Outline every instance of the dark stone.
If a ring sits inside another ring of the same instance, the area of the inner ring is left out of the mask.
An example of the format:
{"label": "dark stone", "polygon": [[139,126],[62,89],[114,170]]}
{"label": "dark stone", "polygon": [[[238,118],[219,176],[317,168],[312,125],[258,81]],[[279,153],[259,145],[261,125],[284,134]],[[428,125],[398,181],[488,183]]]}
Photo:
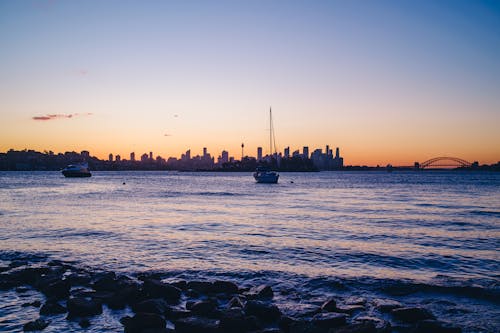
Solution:
{"label": "dark stone", "polygon": [[368,321],[366,322],[352,324],[347,326],[332,330],[331,331],[335,333],[377,333],[377,330],[374,323]]}
{"label": "dark stone", "polygon": [[32,306],[37,308],[41,306],[41,302],[37,300],[29,303],[25,303],[20,306],[24,307],[27,307]]}
{"label": "dark stone", "polygon": [[78,324],[79,324],[79,326],[83,328],[87,328],[90,327],[91,323],[90,322],[87,318],[84,318],[80,320]]}
{"label": "dark stone", "polygon": [[55,301],[51,300],[49,300],[41,307],[40,312],[41,315],[46,315],[59,314],[66,313],[67,309],[66,308]]}
{"label": "dark stone", "polygon": [[265,321],[273,321],[278,320],[281,315],[280,311],[276,305],[271,304],[261,301],[250,300],[245,304],[244,311],[248,315],[254,315],[259,319]]}
{"label": "dark stone", "polygon": [[68,280],[56,280],[56,281],[40,286],[40,291],[50,298],[54,298],[59,299],[67,298],[69,295],[70,290],[71,286]]}
{"label": "dark stone", "polygon": [[259,285],[261,286],[256,286],[251,288],[246,294],[249,298],[254,299],[272,299],[274,295],[273,291],[271,287],[267,285]]}
{"label": "dark stone", "polygon": [[165,300],[161,299],[150,299],[137,303],[132,306],[132,310],[137,313],[151,313],[163,315],[169,311],[169,306],[167,302]]}
{"label": "dark stone", "polygon": [[202,300],[204,301],[199,301],[194,303],[189,310],[194,314],[200,316],[210,316],[216,309],[216,303],[210,300]]}
{"label": "dark stone", "polygon": [[385,313],[390,312],[394,309],[404,307],[401,303],[394,300],[386,299],[376,299],[374,302],[375,308],[379,311]]}
{"label": "dark stone", "polygon": [[408,308],[398,308],[391,311],[392,315],[399,320],[404,322],[411,323],[415,323],[418,321],[428,319],[435,319],[431,312],[425,309],[416,307],[414,308],[406,307]]}
{"label": "dark stone", "polygon": [[149,296],[154,297],[162,297],[168,299],[166,300],[178,301],[181,295],[181,291],[180,289],[169,284],[164,283],[158,280],[145,280],[144,282],[143,289]]}
{"label": "dark stone", "polygon": [[415,333],[461,333],[462,331],[460,327],[453,326],[448,323],[437,320],[426,319],[421,321],[417,322],[416,326]]}
{"label": "dark stone", "polygon": [[346,324],[346,316],[347,315],[338,313],[329,312],[327,313],[319,313],[314,316],[311,321],[312,324],[318,327],[327,329],[332,328],[334,328],[342,326]]}
{"label": "dark stone", "polygon": [[336,312],[337,308],[337,307],[335,299],[331,298],[328,299],[328,300],[324,302],[321,306],[321,308],[323,311],[332,312]]}
{"label": "dark stone", "polygon": [[68,275],[66,279],[68,280],[71,285],[76,286],[88,286],[92,279],[89,273],[70,273],[72,274]]}
{"label": "dark stone", "polygon": [[361,316],[356,318],[356,322],[359,323],[363,323],[370,322],[374,324],[377,332],[378,333],[387,333],[391,332],[391,326],[390,322],[384,320],[379,318],[368,316]]}
{"label": "dark stone", "polygon": [[251,318],[246,317],[242,309],[238,308],[232,308],[222,312],[220,318],[220,329],[224,332],[243,332],[251,330],[257,328],[254,322]]}
{"label": "dark stone", "polygon": [[238,290],[238,286],[234,283],[229,281],[215,281],[213,284],[213,292],[218,293],[233,294],[237,294],[239,289]]}
{"label": "dark stone", "polygon": [[168,313],[168,318],[174,320],[181,319],[179,318],[184,318],[192,316],[192,315],[191,311],[179,309],[170,309]]}
{"label": "dark stone", "polygon": [[187,284],[187,289],[191,289],[203,294],[212,293],[213,291],[213,285],[211,282],[205,281],[189,281]]}
{"label": "dark stone", "polygon": [[166,322],[165,318],[161,315],[152,313],[138,313],[133,317],[128,316],[121,318],[120,322],[124,325],[124,331],[127,333],[137,333],[142,332],[147,329],[164,329],[166,326]]}
{"label": "dark stone", "polygon": [[126,286],[128,287],[121,288],[115,292],[106,300],[106,304],[112,309],[124,309],[127,304],[134,304],[141,301],[141,294],[137,286]]}
{"label": "dark stone", "polygon": [[219,331],[219,320],[197,317],[185,317],[187,318],[182,318],[175,321],[175,331],[179,333],[215,333]]}
{"label": "dark stone", "polygon": [[319,306],[305,303],[289,303],[281,306],[281,311],[288,316],[295,318],[306,318],[311,317],[317,313],[321,312],[321,308]]}
{"label": "dark stone", "polygon": [[297,320],[291,317],[287,316],[281,316],[278,323],[278,327],[282,330],[286,332],[289,332],[292,326],[293,325],[297,322],[298,322]]}
{"label": "dark stone", "polygon": [[70,298],[67,303],[67,308],[70,316],[88,316],[97,315],[102,313],[102,303],[94,299],[90,300],[83,298]]}
{"label": "dark stone", "polygon": [[360,305],[346,305],[339,307],[339,306],[337,307],[336,312],[342,313],[346,313],[351,315],[357,312],[363,311],[365,309],[364,306]]}
{"label": "dark stone", "polygon": [[183,280],[178,281],[172,282],[169,284],[180,289],[181,290],[186,290],[187,288],[187,282]]}
{"label": "dark stone", "polygon": [[27,323],[23,325],[23,331],[40,331],[44,329],[49,325],[50,321],[47,321],[43,319],[39,318],[39,319]]}
{"label": "dark stone", "polygon": [[118,287],[116,281],[116,276],[114,272],[106,272],[104,273],[100,273],[96,275],[96,279],[92,285],[93,289],[97,291],[114,291],[118,289]]}
{"label": "dark stone", "polygon": [[241,299],[237,296],[234,296],[228,303],[228,308],[232,308],[236,307],[237,308],[243,308],[244,306],[244,305]]}

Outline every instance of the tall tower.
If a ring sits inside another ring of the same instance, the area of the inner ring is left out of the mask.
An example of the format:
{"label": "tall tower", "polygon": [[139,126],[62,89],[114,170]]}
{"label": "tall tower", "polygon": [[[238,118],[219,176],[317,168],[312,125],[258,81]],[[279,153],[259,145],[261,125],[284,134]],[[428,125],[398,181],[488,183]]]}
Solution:
{"label": "tall tower", "polygon": [[130,155],[130,161],[134,162],[135,160],[135,152],[131,152]]}
{"label": "tall tower", "polygon": [[336,154],[335,158],[338,159],[340,157],[339,154],[339,147],[337,147],[336,150]]}
{"label": "tall tower", "polygon": [[258,161],[262,160],[262,147],[258,147],[257,150],[257,159]]}
{"label": "tall tower", "polygon": [[244,143],[241,143],[241,162],[243,160],[244,154]]}

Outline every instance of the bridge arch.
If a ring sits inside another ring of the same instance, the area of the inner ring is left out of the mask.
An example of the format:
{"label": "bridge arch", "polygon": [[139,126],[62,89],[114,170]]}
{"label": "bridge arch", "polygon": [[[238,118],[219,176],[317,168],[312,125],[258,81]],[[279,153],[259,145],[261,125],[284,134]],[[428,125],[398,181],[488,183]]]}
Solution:
{"label": "bridge arch", "polygon": [[471,167],[472,163],[462,159],[454,157],[437,157],[430,159],[420,164],[420,168],[422,169],[432,167]]}

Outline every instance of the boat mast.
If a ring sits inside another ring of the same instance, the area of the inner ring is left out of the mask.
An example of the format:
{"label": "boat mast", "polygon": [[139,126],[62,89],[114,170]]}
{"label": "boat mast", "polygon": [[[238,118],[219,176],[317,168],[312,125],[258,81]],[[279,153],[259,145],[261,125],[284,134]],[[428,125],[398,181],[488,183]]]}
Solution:
{"label": "boat mast", "polygon": [[271,106],[270,109],[270,148],[269,153],[270,151],[270,156],[272,159],[272,153],[273,155],[272,150],[272,115]]}

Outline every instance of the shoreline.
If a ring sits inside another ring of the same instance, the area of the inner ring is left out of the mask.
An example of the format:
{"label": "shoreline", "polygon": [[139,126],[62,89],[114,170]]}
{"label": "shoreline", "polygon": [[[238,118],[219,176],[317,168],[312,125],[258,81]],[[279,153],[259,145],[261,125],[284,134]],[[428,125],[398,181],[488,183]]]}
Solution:
{"label": "shoreline", "polygon": [[[19,329],[23,326],[25,330],[40,329],[54,325],[64,325],[64,321],[71,323],[73,328],[84,330],[90,327],[99,332],[96,321],[109,321],[109,312],[114,321],[119,321],[124,332],[250,332],[300,333],[409,332],[463,332],[459,326],[439,319],[425,307],[402,303],[390,298],[344,297],[323,297],[296,302],[295,290],[275,291],[272,285],[237,283],[228,279],[180,280],[165,279],[165,274],[155,272],[131,274],[123,274],[80,267],[75,264],[57,260],[45,261],[17,258],[0,267],[0,291],[8,293],[14,293],[20,297],[26,293],[34,295],[24,299],[21,309],[30,308],[33,313],[38,311],[36,318],[18,323]],[[283,305],[286,299],[294,301],[287,305]]]}

